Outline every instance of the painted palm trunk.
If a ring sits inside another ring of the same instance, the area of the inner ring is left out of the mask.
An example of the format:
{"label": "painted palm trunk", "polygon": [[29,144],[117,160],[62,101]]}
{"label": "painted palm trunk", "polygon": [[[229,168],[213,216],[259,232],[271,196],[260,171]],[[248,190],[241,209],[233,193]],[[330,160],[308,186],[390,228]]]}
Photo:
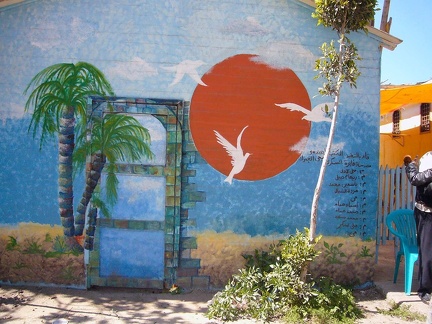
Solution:
{"label": "painted palm trunk", "polygon": [[102,171],[106,163],[106,156],[100,153],[97,153],[92,156],[86,178],[86,183],[84,191],[77,209],[77,214],[75,218],[75,230],[77,235],[82,235],[85,224],[85,216],[87,207],[100,180]]}
{"label": "painted palm trunk", "polygon": [[90,95],[104,96],[113,94],[111,86],[101,71],[91,64],[84,62],[79,62],[75,64],[69,63],[55,64],[44,69],[34,76],[24,92],[26,93],[30,88],[34,87],[25,105],[25,111],[33,110],[29,131],[33,130],[33,136],[37,135],[40,128],[41,140],[40,148],[45,142],[47,137],[58,136],[58,163],[58,177],[58,189],[59,195],[58,200],[61,223],[64,228],[64,234],[68,237],[81,235],[85,220],[80,219],[76,230],[73,209],[73,172],[74,168],[73,155],[75,148],[75,136],[80,137],[79,130],[87,127],[87,100]]}
{"label": "painted palm trunk", "polygon": [[74,236],[75,232],[73,209],[73,170],[72,157],[75,143],[74,142],[75,135],[74,134],[75,121],[74,114],[74,108],[69,106],[63,109],[59,127],[58,144],[58,165],[59,179],[58,177],[59,193],[58,199],[59,205],[59,210],[61,218],[61,222],[66,236]]}

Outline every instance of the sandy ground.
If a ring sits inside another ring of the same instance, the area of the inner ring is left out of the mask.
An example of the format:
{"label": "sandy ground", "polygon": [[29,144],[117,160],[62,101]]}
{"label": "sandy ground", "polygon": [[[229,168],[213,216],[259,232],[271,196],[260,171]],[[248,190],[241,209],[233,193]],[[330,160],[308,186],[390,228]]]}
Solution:
{"label": "sandy ground", "polygon": [[[143,292],[135,290],[95,289],[89,291],[57,288],[25,287],[1,287],[0,292],[0,323],[153,323],[201,323],[214,324],[223,322],[206,319],[205,314],[209,302],[213,296],[213,292],[199,291],[176,295]],[[363,308],[365,318],[360,319],[356,323],[379,323],[383,324],[398,323],[422,323],[424,322],[406,321],[393,317],[380,314],[377,309],[388,309],[390,305],[386,299],[374,289],[360,292],[358,304]],[[241,320],[233,323],[260,323],[252,320]]]}
{"label": "sandy ground", "polygon": [[[137,289],[96,288],[89,290],[70,289],[47,287],[29,287],[7,286],[3,285],[0,289],[0,323],[168,323],[210,323],[214,324],[222,322],[206,319],[205,314],[209,303],[215,292],[197,290],[177,295],[172,295],[168,293],[154,293]],[[364,311],[365,318],[358,320],[357,323],[378,323],[382,324],[425,323],[418,321],[406,321],[393,317],[380,314],[378,309],[390,309],[390,299],[397,302],[401,298],[400,304],[414,306],[413,311],[422,313],[426,316],[429,308],[418,299],[416,295],[408,296],[403,295],[403,268],[402,264],[398,284],[393,284],[392,279],[394,264],[393,248],[389,246],[380,249],[380,256],[375,275],[376,288],[355,291],[358,304]],[[234,323],[260,323],[255,321],[243,320]]]}

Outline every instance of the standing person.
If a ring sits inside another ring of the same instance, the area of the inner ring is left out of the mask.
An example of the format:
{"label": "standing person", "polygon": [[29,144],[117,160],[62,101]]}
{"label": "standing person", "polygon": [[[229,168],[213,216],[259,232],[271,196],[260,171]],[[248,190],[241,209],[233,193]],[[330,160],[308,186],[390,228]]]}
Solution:
{"label": "standing person", "polygon": [[432,192],[430,192],[428,186],[432,181],[432,169],[428,169],[422,172],[419,172],[416,158],[414,162],[409,155],[404,157],[404,162],[406,173],[410,183],[416,187],[415,205],[414,214],[417,232],[417,239],[419,250],[419,283],[418,296],[423,302],[427,303],[431,300],[432,284]]}

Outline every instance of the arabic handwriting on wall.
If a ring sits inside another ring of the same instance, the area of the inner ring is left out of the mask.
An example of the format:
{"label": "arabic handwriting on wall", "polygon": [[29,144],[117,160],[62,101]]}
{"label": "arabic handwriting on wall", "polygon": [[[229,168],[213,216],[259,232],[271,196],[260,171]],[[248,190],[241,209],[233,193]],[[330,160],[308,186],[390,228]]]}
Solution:
{"label": "arabic handwriting on wall", "polygon": [[[329,185],[336,197],[336,203],[334,204],[335,222],[335,226],[339,233],[344,233],[349,236],[354,236],[366,238],[367,233],[366,216],[368,204],[366,196],[368,185],[368,169],[372,167],[369,154],[366,152],[357,152],[347,153],[342,150],[333,150],[330,154],[327,166],[339,168],[339,171]],[[324,151],[311,151],[304,156],[301,156],[301,161],[305,163],[318,162],[322,162]]]}

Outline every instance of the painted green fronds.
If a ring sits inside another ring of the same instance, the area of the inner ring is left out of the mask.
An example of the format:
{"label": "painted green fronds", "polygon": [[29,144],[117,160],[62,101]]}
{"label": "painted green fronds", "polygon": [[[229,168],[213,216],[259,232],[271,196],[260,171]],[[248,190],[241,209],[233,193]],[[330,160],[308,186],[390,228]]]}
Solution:
{"label": "painted green fronds", "polygon": [[[33,88],[25,105],[25,111],[29,112],[33,108],[32,115],[28,131],[33,133],[34,138],[41,129],[40,149],[48,138],[58,135],[58,170],[59,174],[58,187],[58,198],[60,219],[66,236],[71,237],[75,235],[75,221],[73,213],[73,166],[72,157],[75,146],[75,134],[77,130],[84,129],[87,122],[86,109],[89,95],[107,96],[113,94],[111,86],[101,71],[89,63],[80,62],[76,64],[68,63],[61,63],[50,66],[37,73],[32,79],[24,91],[25,95]],[[76,128],[76,121],[83,124]]]}
{"label": "painted green fronds", "polygon": [[141,125],[136,119],[131,116],[116,114],[108,114],[103,119],[103,123],[95,123],[92,132],[92,137],[98,139],[93,141],[93,150],[100,151],[106,155],[108,160],[114,162],[120,159],[121,160],[137,161],[142,157],[152,157],[153,155],[149,147],[150,141],[150,136],[148,130]]}
{"label": "painted green fronds", "polygon": [[84,225],[84,219],[85,211],[98,184],[103,170],[106,172],[106,177],[104,187],[106,194],[107,203],[112,206],[117,200],[117,189],[119,181],[116,176],[116,163],[129,163],[139,161],[142,157],[152,158],[153,154],[150,149],[150,135],[147,129],[140,124],[134,117],[128,115],[108,113],[103,116],[103,118],[93,117],[91,122],[89,135],[82,133],[77,142],[78,144],[74,154],[74,164],[77,168],[82,167],[87,156],[91,157],[90,169],[87,173],[86,187],[78,207],[76,219],[78,233],[81,233]]}
{"label": "painted green fronds", "polygon": [[112,88],[102,72],[91,64],[84,62],[79,62],[75,64],[69,63],[61,63],[50,66],[44,69],[34,76],[25,90],[24,94],[28,93],[30,89],[34,88],[30,94],[25,106],[25,111],[27,112],[34,108],[31,121],[28,130],[33,132],[33,136],[35,136],[39,127],[41,128],[41,148],[48,136],[54,136],[58,131],[63,109],[70,107],[74,107],[74,116],[81,119],[84,124],[86,123],[86,109],[88,96],[93,95],[107,96],[113,94]]}
{"label": "painted green fronds", "polygon": [[154,157],[149,145],[151,141],[149,131],[144,127],[132,116],[120,114],[107,114],[102,118],[93,117],[91,124],[91,129],[90,140],[87,140],[87,135],[82,133],[77,140],[77,147],[74,153],[74,163],[75,168],[82,167],[86,157],[93,155],[99,152],[104,155],[110,163],[116,163],[120,161],[124,161],[135,162],[144,157],[150,158]]}

